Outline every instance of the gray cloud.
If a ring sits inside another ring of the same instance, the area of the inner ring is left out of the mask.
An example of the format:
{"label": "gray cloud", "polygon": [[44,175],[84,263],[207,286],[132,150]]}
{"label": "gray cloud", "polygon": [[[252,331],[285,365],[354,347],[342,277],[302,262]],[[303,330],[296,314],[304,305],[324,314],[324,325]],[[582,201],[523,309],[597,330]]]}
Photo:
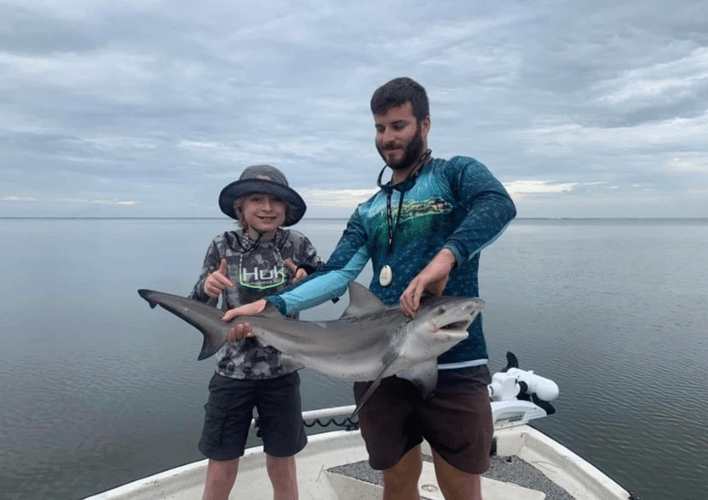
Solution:
{"label": "gray cloud", "polygon": [[701,23],[708,13],[705,1],[535,2],[391,2],[271,1],[201,2],[173,1],[102,3],[82,1],[17,3],[0,1],[0,210],[5,215],[89,214],[126,216],[219,215],[215,195],[247,165],[266,162],[282,167],[295,187],[310,193],[313,216],[347,216],[359,196],[373,187],[381,162],[373,146],[373,125],[367,103],[373,90],[392,77],[408,74],[425,85],[430,95],[433,127],[429,142],[436,156],[470,155],[484,162],[513,191],[521,216],[657,216],[696,216],[708,214],[708,193],[696,187],[708,185],[708,105],[708,35]]}

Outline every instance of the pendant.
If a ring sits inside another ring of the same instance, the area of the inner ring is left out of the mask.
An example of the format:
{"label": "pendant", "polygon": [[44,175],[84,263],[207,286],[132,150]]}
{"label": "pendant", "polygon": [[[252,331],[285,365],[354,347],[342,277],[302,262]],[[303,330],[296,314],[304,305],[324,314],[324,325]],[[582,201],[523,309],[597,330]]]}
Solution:
{"label": "pendant", "polygon": [[379,277],[379,282],[381,286],[385,287],[389,286],[392,282],[393,277],[393,273],[392,268],[388,265],[384,265],[381,269]]}

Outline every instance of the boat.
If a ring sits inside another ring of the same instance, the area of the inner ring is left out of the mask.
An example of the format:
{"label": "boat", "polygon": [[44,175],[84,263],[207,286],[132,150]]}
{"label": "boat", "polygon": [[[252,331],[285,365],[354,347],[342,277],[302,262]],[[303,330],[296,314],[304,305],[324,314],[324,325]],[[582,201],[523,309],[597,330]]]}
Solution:
{"label": "boat", "polygon": [[[491,469],[482,476],[482,491],[484,500],[639,500],[636,496],[584,459],[529,424],[531,420],[548,416],[556,412],[550,403],[559,393],[557,385],[551,380],[514,366],[515,357],[509,352],[507,367],[493,376],[489,389],[494,423],[494,437]],[[308,444],[296,457],[296,463],[300,498],[311,500],[379,500],[382,494],[381,473],[368,467],[368,456],[355,419],[349,418],[356,407],[352,405],[303,412],[303,417],[307,426],[318,431],[310,432]],[[200,500],[203,491],[207,460],[201,460],[138,480],[89,497],[84,500]],[[272,488],[265,469],[265,456],[261,445],[247,449],[240,461],[238,476],[231,497],[253,500],[272,500]],[[436,480],[429,445],[423,442],[424,463],[419,485],[421,499],[444,500]],[[256,417],[251,426],[258,427]]]}

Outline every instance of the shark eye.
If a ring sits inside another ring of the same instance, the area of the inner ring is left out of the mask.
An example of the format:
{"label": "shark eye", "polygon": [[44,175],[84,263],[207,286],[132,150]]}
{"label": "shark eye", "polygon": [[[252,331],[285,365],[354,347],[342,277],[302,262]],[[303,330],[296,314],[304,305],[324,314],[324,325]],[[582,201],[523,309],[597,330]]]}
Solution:
{"label": "shark eye", "polygon": [[438,313],[442,315],[443,314],[446,312],[446,307],[444,306],[439,306],[438,311]]}

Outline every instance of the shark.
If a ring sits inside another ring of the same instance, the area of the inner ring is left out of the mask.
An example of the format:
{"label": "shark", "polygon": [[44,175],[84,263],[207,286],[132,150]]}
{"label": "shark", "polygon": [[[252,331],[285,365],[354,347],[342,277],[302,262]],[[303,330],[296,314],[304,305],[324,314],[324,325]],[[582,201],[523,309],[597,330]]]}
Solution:
{"label": "shark", "polygon": [[226,342],[230,328],[236,324],[247,322],[251,324],[254,336],[264,345],[270,345],[281,351],[281,362],[293,370],[307,368],[333,378],[355,382],[373,382],[354,411],[353,418],[376,389],[383,378],[394,375],[409,380],[418,388],[423,399],[430,397],[437,383],[437,357],[468,337],[467,329],[484,307],[484,301],[476,297],[422,297],[417,314],[412,318],[406,317],[398,306],[388,306],[364,286],[352,280],[349,285],[350,303],[338,320],[304,321],[283,316],[270,302],[261,314],[254,316],[240,316],[227,323],[222,320],[224,312],[212,306],[176,295],[145,289],[137,290],[153,309],[158,305],[195,327],[203,334],[203,345],[197,359],[202,360],[214,355]]}

